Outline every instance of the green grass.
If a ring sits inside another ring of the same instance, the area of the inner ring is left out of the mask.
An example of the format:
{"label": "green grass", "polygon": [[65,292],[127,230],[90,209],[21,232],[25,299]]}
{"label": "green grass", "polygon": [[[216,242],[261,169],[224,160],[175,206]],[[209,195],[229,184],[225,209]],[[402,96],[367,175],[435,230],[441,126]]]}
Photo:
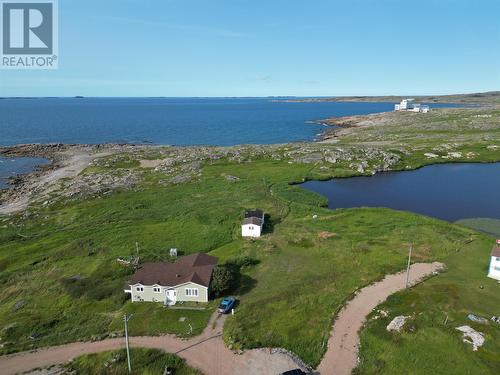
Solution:
{"label": "green grass", "polygon": [[[444,259],[470,238],[470,231],[444,222],[412,214],[384,209],[356,209],[332,211],[304,206],[292,206],[290,214],[275,230],[272,236],[255,242],[258,249],[255,253],[261,260],[260,264],[248,272],[248,276],[257,282],[249,293],[241,296],[241,304],[236,314],[226,322],[224,336],[227,343],[236,347],[285,347],[300,355],[302,359],[314,366],[318,364],[324,353],[333,318],[344,303],[358,288],[404,268],[410,239],[415,243],[414,261],[428,261]],[[335,234],[327,239],[321,239],[318,234],[325,231]],[[319,215],[317,219],[312,218],[313,214]]]}
{"label": "green grass", "polygon": [[[353,160],[342,160],[334,164],[323,161],[304,163],[290,160],[284,151],[269,146],[278,158],[253,156],[251,161],[230,161],[226,158],[204,163],[201,177],[179,185],[165,184],[165,174],[139,168],[137,158],[155,158],[162,150],[112,157],[90,167],[83,173],[117,173],[126,169],[141,170],[143,178],[135,188],[92,199],[61,200],[47,206],[32,206],[26,215],[0,219],[0,321],[1,354],[79,340],[97,339],[122,332],[121,316],[125,313],[135,313],[130,325],[131,335],[172,333],[184,337],[200,333],[211,315],[216,301],[203,311],[166,309],[154,304],[131,304],[122,287],[133,271],[118,264],[115,258],[135,255],[135,242],[139,243],[141,261],[168,260],[170,247],[177,247],[182,255],[200,251],[218,256],[221,262],[247,255],[258,260],[259,264],[244,269],[238,293],[240,302],[236,315],[228,318],[223,337],[234,349],[273,346],[289,349],[313,366],[318,364],[325,350],[333,318],[343,304],[359,288],[405,267],[407,250],[411,239],[415,246],[414,261],[458,261],[465,254],[482,254],[475,259],[476,274],[487,272],[481,258],[492,248],[486,244],[493,239],[467,228],[409,213],[383,209],[359,209],[327,210],[325,198],[289,184],[306,180],[356,175],[356,165],[368,155],[365,145],[384,138],[384,129],[361,129],[337,145],[306,145],[308,152],[320,154],[342,147],[353,152]],[[461,140],[454,149],[478,151],[469,161],[499,161],[500,152],[486,148],[498,139],[498,127],[476,121],[475,110],[433,112],[427,125],[419,116],[416,124],[390,125],[385,130],[385,136],[401,141],[377,147],[399,154],[398,169],[414,168],[435,162],[422,155],[450,139]],[[269,216],[264,236],[255,240],[241,239],[239,226],[244,210],[255,207],[263,209]],[[493,352],[484,357],[466,351],[460,361],[481,362],[482,368],[489,369],[499,356]],[[368,373],[385,354],[370,346],[363,354]],[[429,290],[431,297],[441,301],[454,297],[447,288]],[[481,314],[482,301],[470,298],[468,309]],[[450,304],[449,314],[457,319],[462,312],[460,304]],[[470,270],[466,268],[456,279],[467,285]],[[414,353],[416,363],[427,360],[423,349]],[[456,252],[472,235],[477,237],[463,252]],[[499,293],[489,295],[491,304],[500,305]],[[226,175],[239,177],[237,181],[227,181]],[[380,160],[369,160],[369,166],[380,164]],[[491,121],[495,124],[500,116],[495,112]],[[411,306],[411,300],[405,300],[401,308]],[[321,232],[329,232],[329,238],[321,238]],[[302,146],[286,146],[291,151]]]}
{"label": "green grass", "polygon": [[484,218],[471,218],[469,219],[465,219],[459,220],[455,223],[457,224],[493,235],[494,236],[500,237],[500,219]]}
{"label": "green grass", "polygon": [[[207,308],[204,310],[178,309],[169,309],[167,312],[161,304],[147,303],[132,303],[129,301],[123,307],[123,311],[129,314],[133,314],[133,318],[129,321],[129,329],[132,334],[137,336],[146,335],[158,335],[169,331],[173,332],[182,337],[187,337],[200,334],[206,326],[209,318],[216,306],[216,302],[213,301],[206,305],[198,306]],[[121,315],[114,317],[110,325],[111,331],[120,331],[123,327],[123,321]]]}
{"label": "green grass", "polygon": [[[134,271],[117,264],[116,257],[135,255],[135,241],[139,243],[141,261],[167,260],[170,247],[177,247],[182,255],[200,251],[205,252],[235,246],[230,257],[253,245],[239,239],[239,224],[244,209],[259,206],[271,214],[271,222],[287,214],[288,206],[283,200],[271,196],[268,184],[262,181],[261,172],[270,176],[281,174],[288,169],[283,179],[296,180],[307,168],[296,168],[291,174],[289,167],[283,163],[269,163],[264,161],[251,166],[224,164],[207,167],[202,181],[165,187],[159,184],[160,174],[149,176],[138,190],[123,191],[101,198],[58,203],[33,210],[31,216],[6,219],[0,231],[0,283],[4,286],[0,299],[0,321],[2,344],[1,353],[5,353],[78,340],[102,338],[111,333],[121,333],[120,317],[126,312],[134,312],[143,317],[131,322],[131,335],[170,333],[186,336],[200,333],[214,309],[212,304],[204,311],[183,310],[169,310],[153,304],[132,305],[123,291],[124,283]],[[221,171],[242,176],[242,181],[232,183],[221,177]],[[17,311],[14,306],[19,302],[26,302]],[[188,319],[182,323],[178,322],[180,315]],[[35,333],[35,339],[28,338]]]}
{"label": "green grass", "polygon": [[[166,366],[173,370],[176,375],[202,375],[201,372],[186,365],[185,361],[175,355],[154,349],[150,349],[132,348],[130,352],[132,370],[131,375],[155,375],[162,374]],[[128,375],[128,369],[126,351],[122,350],[105,352],[97,354],[84,355],[76,358],[69,363],[65,365],[65,370],[70,373],[77,375]]]}
{"label": "green grass", "polygon": [[[378,308],[389,311],[389,316],[369,321],[361,336],[361,363],[355,374],[428,374],[500,374],[500,325],[492,322],[486,325],[474,323],[467,319],[469,312],[487,318],[499,314],[499,286],[497,282],[486,277],[492,239],[485,236],[477,236],[477,240],[463,247],[458,254],[453,254],[444,260],[448,271],[410,290],[393,295]],[[461,341],[462,334],[454,328],[464,325],[468,325],[485,334],[486,341],[484,346],[476,352],[472,352],[472,346]],[[384,327],[397,315],[412,316],[401,333],[388,333]]]}

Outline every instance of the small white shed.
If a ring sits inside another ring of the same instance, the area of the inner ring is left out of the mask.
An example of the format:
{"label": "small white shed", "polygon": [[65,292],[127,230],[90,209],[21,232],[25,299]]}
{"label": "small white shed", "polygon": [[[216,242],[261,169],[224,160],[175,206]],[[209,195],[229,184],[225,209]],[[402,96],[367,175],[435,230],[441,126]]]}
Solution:
{"label": "small white shed", "polygon": [[491,257],[489,270],[488,277],[495,279],[500,281],[500,240],[497,240],[497,244],[493,247],[491,254]]}
{"label": "small white shed", "polygon": [[246,211],[245,213],[245,217],[241,228],[243,237],[253,237],[253,238],[261,236],[264,223],[264,214],[262,210],[254,209],[256,210]]}

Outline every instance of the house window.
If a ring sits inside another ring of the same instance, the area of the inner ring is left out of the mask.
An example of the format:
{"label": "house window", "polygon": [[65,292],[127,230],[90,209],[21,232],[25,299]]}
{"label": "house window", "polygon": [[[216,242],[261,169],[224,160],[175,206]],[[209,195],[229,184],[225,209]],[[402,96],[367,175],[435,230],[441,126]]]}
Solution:
{"label": "house window", "polygon": [[188,297],[197,297],[198,295],[198,289],[194,288],[186,288],[185,291],[185,295]]}
{"label": "house window", "polygon": [[500,267],[496,267],[495,265],[494,270],[496,271],[500,271]]}
{"label": "house window", "polygon": [[253,226],[249,226],[249,229],[252,230],[255,228]]}
{"label": "house window", "polygon": [[497,256],[496,261],[500,261],[500,257],[498,257]]}
{"label": "house window", "polygon": [[153,292],[161,293],[159,292],[161,292],[161,288],[159,287],[153,287]]}
{"label": "house window", "polygon": [[136,287],[136,291],[139,292],[143,292],[144,290],[145,289],[141,286],[137,286],[139,287]]}

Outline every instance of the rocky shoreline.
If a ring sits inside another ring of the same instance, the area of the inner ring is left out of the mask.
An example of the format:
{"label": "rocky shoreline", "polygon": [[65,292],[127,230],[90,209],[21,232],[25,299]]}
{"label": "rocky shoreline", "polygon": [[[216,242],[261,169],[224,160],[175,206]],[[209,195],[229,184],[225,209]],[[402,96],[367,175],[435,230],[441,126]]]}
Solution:
{"label": "rocky shoreline", "polygon": [[[11,188],[0,190],[0,214],[9,214],[23,211],[32,203],[43,206],[65,199],[71,200],[98,197],[119,189],[141,189],[140,183],[148,173],[159,173],[160,185],[173,185],[201,179],[203,163],[212,163],[222,159],[235,163],[248,163],[260,159],[285,162],[289,164],[313,164],[326,171],[333,167],[346,168],[364,174],[391,169],[401,158],[395,153],[370,147],[325,145],[319,142],[296,143],[286,144],[223,146],[196,146],[182,147],[151,145],[111,144],[88,145],[40,144],[14,146],[0,148],[0,155],[45,157],[53,162],[47,167],[18,177],[12,180]],[[229,180],[235,180],[232,176],[224,176]]]}
{"label": "rocky shoreline", "polygon": [[[158,173],[159,183],[163,185],[179,184],[200,179],[203,172],[203,163],[213,163],[221,159],[235,163],[248,163],[260,159],[284,162],[290,164],[309,164],[327,173],[335,168],[348,170],[365,175],[401,168],[410,169],[411,165],[399,165],[401,159],[414,154],[425,160],[477,160],[480,154],[477,150],[461,151],[464,144],[464,130],[475,129],[477,135],[469,136],[467,142],[481,143],[481,154],[488,154],[500,147],[495,141],[497,118],[490,110],[439,109],[427,114],[404,112],[385,112],[373,114],[327,118],[316,122],[326,127],[316,142],[298,142],[283,144],[220,146],[181,146],[137,144],[27,144],[0,148],[0,156],[13,157],[42,157],[52,162],[28,174],[20,175],[10,180],[11,187],[0,191],[0,215],[23,211],[32,202],[44,205],[64,198],[75,199],[100,196],[121,188],[128,189],[140,188],[140,184],[148,173]],[[451,116],[457,120],[446,124],[446,128],[457,133],[452,140],[449,135],[439,137],[443,128],[443,120]],[[425,133],[432,134],[434,144],[431,148],[421,143]]]}
{"label": "rocky shoreline", "polygon": [[352,133],[353,129],[365,126],[384,124],[391,121],[400,114],[393,112],[382,112],[378,113],[365,115],[357,115],[338,117],[333,117],[315,121],[317,123],[328,127],[319,137],[318,142],[331,142],[336,140],[341,137]]}
{"label": "rocky shoreline", "polygon": [[96,158],[110,153],[133,149],[142,146],[111,144],[98,144],[94,145],[84,144],[24,144],[0,147],[0,157],[38,157],[50,160],[49,164],[38,166],[30,173],[20,174],[9,178],[10,187],[0,190],[0,214],[7,214],[24,210],[34,197],[42,198],[49,195],[60,186],[60,181],[77,176],[85,168]]}
{"label": "rocky shoreline", "polygon": [[[9,179],[10,188],[0,190],[0,213],[4,212],[5,205],[39,193],[42,185],[70,176],[76,176],[76,170],[81,171],[99,155],[105,155],[120,152],[126,152],[150,150],[169,148],[176,151],[177,155],[176,159],[194,162],[212,158],[211,154],[229,155],[234,153],[233,157],[240,158],[242,154],[257,157],[267,154],[273,159],[282,158],[276,154],[277,150],[286,145],[245,145],[221,147],[217,146],[185,146],[179,147],[164,145],[138,144],[74,144],[53,143],[49,144],[24,144],[0,147],[0,156],[7,157],[38,157],[50,160],[50,163],[35,168],[35,170],[29,173],[17,175]],[[323,143],[334,143],[341,137],[349,133],[354,128],[379,122],[384,118],[391,115],[390,111],[371,115],[348,116],[335,118],[335,117],[314,121],[327,127],[316,141],[290,143],[291,148],[298,148],[289,152],[296,162],[307,162],[316,158],[317,150],[311,150],[311,145],[319,145]],[[341,156],[333,156],[334,160],[345,158],[351,160],[343,150]],[[167,165],[156,167],[170,171],[172,167]],[[103,181],[103,183],[113,185],[113,181]],[[193,159],[192,153],[200,155]],[[333,158],[327,156],[328,161]],[[133,180],[133,176],[128,176]]]}

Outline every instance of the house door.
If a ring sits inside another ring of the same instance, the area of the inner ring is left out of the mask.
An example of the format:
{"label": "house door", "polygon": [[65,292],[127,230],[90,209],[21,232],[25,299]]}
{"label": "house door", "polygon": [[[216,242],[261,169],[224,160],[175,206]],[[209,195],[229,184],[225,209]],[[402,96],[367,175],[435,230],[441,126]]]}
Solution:
{"label": "house door", "polygon": [[168,289],[166,292],[166,304],[169,305],[175,305],[176,301],[176,290],[174,289]]}

